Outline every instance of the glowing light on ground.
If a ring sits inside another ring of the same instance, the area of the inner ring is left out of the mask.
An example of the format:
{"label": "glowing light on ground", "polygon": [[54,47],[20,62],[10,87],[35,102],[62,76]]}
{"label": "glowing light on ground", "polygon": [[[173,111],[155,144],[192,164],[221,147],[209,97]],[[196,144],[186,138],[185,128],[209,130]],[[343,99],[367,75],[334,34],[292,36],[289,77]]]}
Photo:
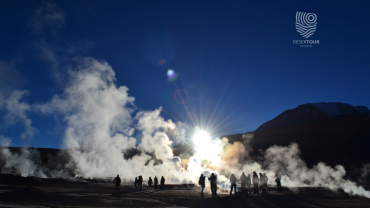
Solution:
{"label": "glowing light on ground", "polygon": [[219,155],[222,151],[222,141],[219,139],[212,139],[208,133],[209,132],[203,131],[201,130],[196,132],[193,137],[193,140],[196,152],[195,156],[199,159],[201,160],[205,160],[209,161],[214,165],[218,165],[221,160],[220,156]]}

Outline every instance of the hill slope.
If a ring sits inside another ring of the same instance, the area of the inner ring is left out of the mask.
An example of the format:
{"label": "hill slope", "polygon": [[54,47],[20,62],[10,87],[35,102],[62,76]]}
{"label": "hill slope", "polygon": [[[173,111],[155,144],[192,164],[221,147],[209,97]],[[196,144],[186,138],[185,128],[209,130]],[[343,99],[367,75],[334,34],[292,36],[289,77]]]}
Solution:
{"label": "hill slope", "polygon": [[[298,144],[302,152],[302,158],[310,165],[316,164],[317,162],[322,161],[332,166],[341,164],[348,168],[364,163],[370,163],[370,158],[368,152],[370,145],[370,112],[368,108],[363,106],[354,106],[343,103],[307,103],[299,106],[293,109],[287,110],[282,113],[275,118],[261,125],[258,129],[254,131],[254,140],[253,147],[255,152],[260,149],[264,150],[273,145],[281,145],[285,146],[293,142]],[[244,141],[238,133],[237,135],[229,135],[225,137],[231,138],[230,142],[239,141]]]}

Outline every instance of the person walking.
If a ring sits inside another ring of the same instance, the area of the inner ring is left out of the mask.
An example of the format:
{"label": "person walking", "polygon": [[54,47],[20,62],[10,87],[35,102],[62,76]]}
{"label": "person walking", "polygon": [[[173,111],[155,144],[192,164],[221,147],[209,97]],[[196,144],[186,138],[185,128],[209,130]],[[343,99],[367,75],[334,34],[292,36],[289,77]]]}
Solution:
{"label": "person walking", "polygon": [[206,175],[205,177],[202,173],[199,179],[198,183],[201,187],[202,188],[201,191],[201,196],[204,196],[203,192],[205,187],[205,181]]}
{"label": "person walking", "polygon": [[165,179],[162,175],[161,180],[161,189],[164,190]]}
{"label": "person walking", "polygon": [[217,195],[217,178],[213,172],[210,177],[208,179],[210,180],[212,195]]}
{"label": "person walking", "polygon": [[143,179],[141,175],[138,177],[138,189],[140,186],[140,190],[141,192],[142,188]]}
{"label": "person walking", "polygon": [[241,191],[243,195],[246,191],[248,193],[246,190],[247,178],[244,173],[244,171],[240,177],[241,185]]}
{"label": "person walking", "polygon": [[151,189],[152,188],[152,184],[153,182],[151,177],[149,177],[148,182],[148,188]]}
{"label": "person walking", "polygon": [[115,193],[119,193],[119,187],[121,183],[121,180],[118,174],[117,173],[117,177],[112,181],[115,182],[116,187],[115,191],[117,192]]}
{"label": "person walking", "polygon": [[157,189],[158,181],[157,177],[155,175],[154,182],[154,188]]}
{"label": "person walking", "polygon": [[234,188],[234,192],[236,196],[236,186],[237,178],[233,175],[235,174],[231,174],[230,178],[231,186],[230,195],[232,195],[232,191]]}
{"label": "person walking", "polygon": [[278,193],[282,193],[281,179],[281,175],[279,172],[276,177],[275,182],[277,183],[277,187]]}

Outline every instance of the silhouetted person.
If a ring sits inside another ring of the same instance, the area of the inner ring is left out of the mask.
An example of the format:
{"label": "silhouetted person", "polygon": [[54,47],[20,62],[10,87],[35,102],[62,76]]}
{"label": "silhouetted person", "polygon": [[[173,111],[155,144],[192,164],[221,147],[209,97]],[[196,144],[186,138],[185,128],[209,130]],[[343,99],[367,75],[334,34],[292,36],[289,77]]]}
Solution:
{"label": "silhouetted person", "polygon": [[165,179],[162,175],[161,180],[161,189],[164,190]]}
{"label": "silhouetted person", "polygon": [[141,175],[138,177],[138,188],[139,186],[141,191],[142,189],[142,185],[143,179]]}
{"label": "silhouetted person", "polygon": [[157,177],[155,175],[154,182],[154,188],[157,189],[158,181]]}
{"label": "silhouetted person", "polygon": [[266,174],[267,173],[263,173],[264,183],[264,187],[265,193],[268,193],[268,188],[267,181],[268,183],[268,178]]}
{"label": "silhouetted person", "polygon": [[121,183],[121,180],[118,174],[117,173],[117,177],[112,181],[115,182],[116,186],[115,192],[116,190],[117,194],[119,191],[119,187]]}
{"label": "silhouetted person", "polygon": [[264,193],[264,187],[263,189],[264,183],[264,179],[262,173],[259,173],[259,188],[261,188],[261,193]]}
{"label": "silhouetted person", "polygon": [[281,175],[279,172],[276,177],[275,181],[277,184],[278,193],[282,193],[281,179]]}
{"label": "silhouetted person", "polygon": [[256,172],[253,172],[253,180],[254,190],[254,194],[258,194],[259,192],[258,186],[259,180],[258,176]]}
{"label": "silhouetted person", "polygon": [[210,177],[208,179],[210,180],[212,195],[217,195],[217,178],[214,174],[213,172]]}
{"label": "silhouetted person", "polygon": [[205,180],[206,176],[205,175],[204,177],[202,173],[199,179],[198,184],[202,187],[201,192],[201,196],[204,196],[203,192],[205,187]]}
{"label": "silhouetted person", "polygon": [[135,177],[134,186],[135,184],[135,189],[137,189],[138,181],[137,177]]}
{"label": "silhouetted person", "polygon": [[250,190],[251,184],[251,177],[249,173],[248,176],[246,178],[247,192],[248,194],[252,192]]}
{"label": "silhouetted person", "polygon": [[231,186],[230,195],[232,195],[232,191],[234,188],[234,192],[236,195],[236,186],[237,178],[233,175],[235,174],[231,174],[230,178]]}
{"label": "silhouetted person", "polygon": [[149,177],[148,182],[148,188],[151,189],[152,187],[153,182],[151,177]]}
{"label": "silhouetted person", "polygon": [[[241,192],[244,194],[246,191],[247,178],[244,173],[244,171],[240,177],[241,185]],[[248,191],[247,192],[248,194]]]}

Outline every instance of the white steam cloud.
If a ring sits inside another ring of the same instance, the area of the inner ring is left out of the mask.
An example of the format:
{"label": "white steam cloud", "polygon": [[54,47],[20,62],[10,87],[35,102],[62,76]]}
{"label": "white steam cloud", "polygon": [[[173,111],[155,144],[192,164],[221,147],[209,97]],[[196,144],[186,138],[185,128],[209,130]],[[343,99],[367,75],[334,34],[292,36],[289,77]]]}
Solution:
{"label": "white steam cloud", "polygon": [[[58,112],[62,114],[67,125],[64,138],[64,146],[71,150],[71,155],[77,165],[76,174],[85,177],[104,177],[113,176],[120,173],[124,178],[133,178],[138,175],[142,174],[154,176],[168,175],[168,181],[179,182],[178,171],[182,167],[178,164],[180,159],[173,156],[171,147],[172,142],[166,133],[177,127],[171,120],[166,121],[159,115],[162,108],[152,111],[139,111],[133,118],[134,108],[134,98],[127,95],[128,88],[123,86],[119,87],[115,85],[115,74],[112,68],[104,61],[100,61],[90,58],[78,58],[75,67],[69,73],[70,81],[63,94],[54,96],[51,102],[37,107],[45,114]],[[135,128],[141,132],[136,133],[140,136],[141,142],[137,148],[149,153],[153,153],[156,158],[152,158],[150,154],[137,155],[128,160],[124,160],[124,153],[128,150],[135,148],[138,140],[132,137]],[[155,160],[160,160],[159,164],[155,164]]]}
{"label": "white steam cloud", "polygon": [[267,149],[265,155],[265,161],[267,170],[274,172],[283,172],[290,177],[285,177],[285,183],[295,185],[305,185],[326,187],[334,191],[336,191],[340,189],[349,194],[363,196],[370,198],[370,192],[365,190],[364,188],[351,181],[342,178],[347,174],[343,166],[338,165],[333,168],[321,162],[316,165],[311,169],[307,167],[305,162],[300,157],[300,151],[297,144],[293,143],[289,147],[274,146]]}
{"label": "white steam cloud", "polygon": [[32,128],[32,122],[27,116],[26,112],[31,110],[29,109],[31,108],[29,104],[25,102],[21,102],[22,97],[28,94],[28,91],[22,90],[17,90],[13,91],[5,102],[5,107],[7,111],[7,113],[4,118],[7,124],[11,125],[19,121],[23,123],[25,128],[25,132],[23,132],[20,136],[22,140],[28,142],[34,135],[37,131],[33,126]]}
{"label": "white steam cloud", "polygon": [[38,131],[32,126],[32,121],[27,116],[27,112],[32,110],[29,104],[22,99],[30,93],[26,90],[18,90],[22,79],[20,75],[18,74],[18,70],[10,64],[6,62],[0,60],[0,111],[5,111],[4,122],[2,122],[3,126],[0,128],[5,128],[20,122],[24,125],[25,131],[21,133],[20,137],[26,147],[31,139]]}
{"label": "white steam cloud", "polygon": [[0,135],[0,147],[9,147],[11,143],[11,139],[6,137],[2,135]]}
{"label": "white steam cloud", "polygon": [[28,26],[33,32],[40,34],[44,33],[46,28],[52,28],[53,34],[53,35],[57,35],[56,34],[55,30],[64,26],[65,24],[65,11],[61,9],[58,5],[54,4],[55,3],[42,2],[42,6],[36,9],[31,18],[29,21]]}
{"label": "white steam cloud", "polygon": [[7,148],[3,148],[5,149],[1,149],[1,159],[5,160],[5,165],[3,166],[2,173],[11,174],[11,173],[15,173],[19,174],[24,177],[29,176],[35,176],[41,178],[47,178],[41,167],[36,163],[40,164],[39,160],[39,152],[32,150],[24,148],[22,148],[20,153],[11,153],[11,151]]}

